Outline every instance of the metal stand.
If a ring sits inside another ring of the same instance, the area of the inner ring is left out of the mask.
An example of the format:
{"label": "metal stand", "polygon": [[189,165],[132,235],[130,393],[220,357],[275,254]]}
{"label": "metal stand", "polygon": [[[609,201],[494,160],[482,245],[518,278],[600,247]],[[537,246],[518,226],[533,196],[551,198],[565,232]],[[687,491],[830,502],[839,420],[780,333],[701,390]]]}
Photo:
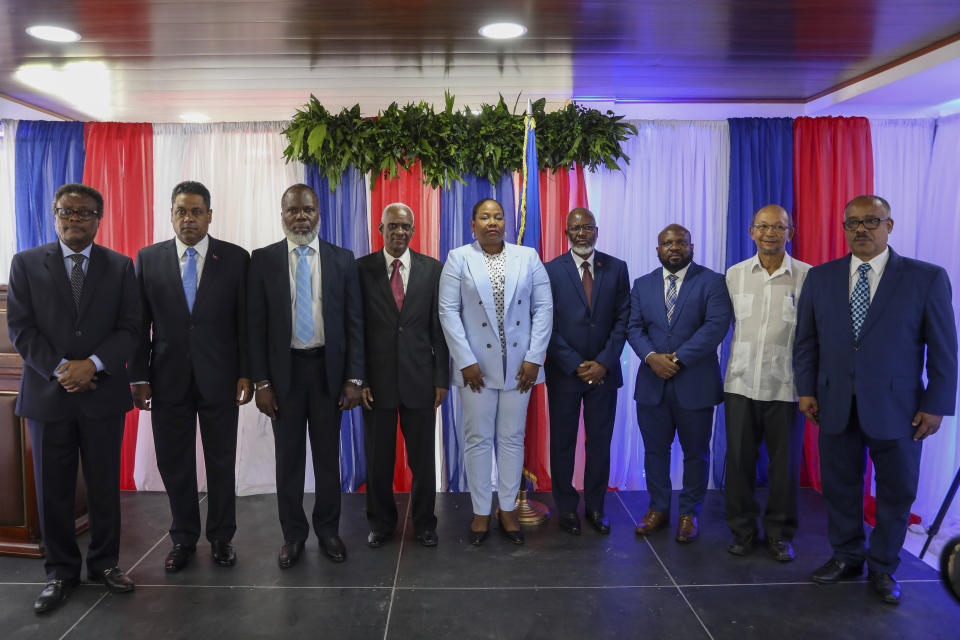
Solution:
{"label": "metal stand", "polygon": [[930,544],[933,538],[938,533],[943,520],[960,486],[960,469],[959,467],[950,487],[932,524],[928,529],[928,535],[920,553],[918,558],[922,559]]}
{"label": "metal stand", "polygon": [[527,487],[532,480],[536,480],[529,471],[523,468],[522,487],[518,493],[515,505],[515,511],[520,526],[527,528],[543,525],[549,519],[550,513],[548,508],[543,504],[537,501],[529,500],[527,496],[528,491]]}

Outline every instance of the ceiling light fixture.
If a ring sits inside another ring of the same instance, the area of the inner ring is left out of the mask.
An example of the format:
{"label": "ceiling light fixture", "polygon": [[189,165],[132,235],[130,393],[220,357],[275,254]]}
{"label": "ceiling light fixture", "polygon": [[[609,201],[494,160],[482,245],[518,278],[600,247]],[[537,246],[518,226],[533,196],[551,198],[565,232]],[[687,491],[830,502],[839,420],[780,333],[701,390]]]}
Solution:
{"label": "ceiling light fixture", "polygon": [[523,25],[515,23],[504,22],[502,23],[494,23],[483,26],[479,30],[480,35],[493,39],[506,39],[515,38],[523,35],[527,32],[527,28]]}
{"label": "ceiling light fixture", "polygon": [[75,42],[81,39],[80,34],[72,30],[60,27],[45,25],[36,25],[27,28],[25,32],[34,37],[42,40],[66,43]]}
{"label": "ceiling light fixture", "polygon": [[58,67],[45,63],[29,63],[18,68],[13,76],[20,82],[55,97],[80,111],[97,119],[106,120],[112,118],[111,89],[111,72],[102,61],[78,61],[67,63]]}
{"label": "ceiling light fixture", "polygon": [[203,123],[211,121],[211,117],[203,113],[195,112],[188,112],[180,114],[181,119],[187,122],[196,123]]}

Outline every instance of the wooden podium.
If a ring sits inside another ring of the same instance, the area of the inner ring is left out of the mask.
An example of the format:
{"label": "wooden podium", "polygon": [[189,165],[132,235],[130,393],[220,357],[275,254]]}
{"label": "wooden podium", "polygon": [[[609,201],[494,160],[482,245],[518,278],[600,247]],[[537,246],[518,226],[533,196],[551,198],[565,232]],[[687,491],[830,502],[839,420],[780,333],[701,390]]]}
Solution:
{"label": "wooden podium", "polygon": [[[44,555],[41,537],[35,486],[31,443],[26,421],[16,416],[14,412],[23,366],[23,362],[10,343],[7,329],[6,312],[6,286],[0,285],[0,555],[8,555],[40,558]],[[81,474],[78,468],[77,498],[75,510],[77,533],[86,530],[88,524],[85,488]]]}

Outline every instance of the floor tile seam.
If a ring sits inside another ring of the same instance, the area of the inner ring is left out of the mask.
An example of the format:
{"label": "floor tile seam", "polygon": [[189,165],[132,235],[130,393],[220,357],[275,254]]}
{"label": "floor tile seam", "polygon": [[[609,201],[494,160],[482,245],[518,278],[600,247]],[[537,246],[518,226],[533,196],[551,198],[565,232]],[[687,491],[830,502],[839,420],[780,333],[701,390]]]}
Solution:
{"label": "floor tile seam", "polygon": [[[730,587],[758,587],[791,586],[804,585],[814,587],[830,587],[835,585],[821,585],[809,580],[804,581],[784,582],[742,583],[678,584],[678,588],[684,589],[703,588]],[[941,579],[898,579],[897,582],[902,584],[940,583]],[[865,579],[859,580],[844,580],[834,584],[841,585],[858,585],[869,584],[870,580]]]}
{"label": "floor tile seam", "polygon": [[388,636],[390,621],[398,583],[406,532],[408,519],[409,520],[412,501],[412,496],[407,502],[401,531],[393,584],[391,588],[390,597],[384,629],[383,639],[387,640]]}
{"label": "floor tile seam", "polygon": [[82,621],[109,595],[109,592],[103,592],[100,596],[69,628],[58,638],[62,640],[68,636],[73,630],[77,628]]}
{"label": "floor tile seam", "polygon": [[[162,543],[164,539],[168,537],[169,532],[165,532],[150,548],[125,572],[130,575],[136,568],[144,560]],[[205,493],[198,501],[198,505],[202,504],[207,499],[207,495]]]}

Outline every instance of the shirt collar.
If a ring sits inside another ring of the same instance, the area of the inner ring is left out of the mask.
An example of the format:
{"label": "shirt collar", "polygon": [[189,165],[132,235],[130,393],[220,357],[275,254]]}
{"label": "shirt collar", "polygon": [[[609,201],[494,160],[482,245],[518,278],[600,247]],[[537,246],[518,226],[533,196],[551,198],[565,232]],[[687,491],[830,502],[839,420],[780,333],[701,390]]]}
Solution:
{"label": "shirt collar", "polygon": [[668,278],[671,274],[677,276],[677,282],[679,285],[683,281],[688,270],[692,262],[680,270],[673,274],[665,267],[662,267],[662,277],[665,282],[668,282]]}
{"label": "shirt collar", "polygon": [[[886,247],[883,252],[882,252],[867,262],[870,264],[871,270],[875,272],[878,278],[882,275],[889,258],[889,247]],[[851,254],[850,275],[852,275],[857,272],[859,266],[865,262],[856,256]]]}
{"label": "shirt collar", "polygon": [[314,250],[314,252],[319,253],[319,239],[316,235],[311,242],[306,245],[299,245],[295,243],[288,238],[287,239],[288,254],[294,252],[298,246],[307,246]]}
{"label": "shirt collar", "polygon": [[[206,235],[193,246],[201,260],[205,258],[209,245],[209,235]],[[174,237],[178,257],[182,259],[189,245],[184,244],[178,237]]]}
{"label": "shirt collar", "polygon": [[85,248],[79,252],[74,251],[64,244],[62,240],[58,240],[62,251],[62,255],[66,258],[74,254],[83,254],[89,261],[93,244],[92,242]]}
{"label": "shirt collar", "polygon": [[392,269],[393,261],[396,259],[400,260],[403,270],[409,273],[411,259],[409,247],[408,247],[398,259],[387,252],[386,247],[382,251],[388,271]]}
{"label": "shirt collar", "polygon": [[[785,253],[782,263],[769,277],[772,278],[783,273],[790,273],[792,276],[792,259],[789,253]],[[750,261],[749,266],[751,272],[761,269],[766,272],[759,258],[759,254],[755,254]]]}
{"label": "shirt collar", "polygon": [[571,248],[570,253],[574,260],[576,266],[578,270],[582,270],[582,264],[585,262],[589,263],[591,271],[593,271],[595,265],[594,263],[596,255],[596,249],[593,250],[589,257],[590,258],[585,259],[577,254]]}

